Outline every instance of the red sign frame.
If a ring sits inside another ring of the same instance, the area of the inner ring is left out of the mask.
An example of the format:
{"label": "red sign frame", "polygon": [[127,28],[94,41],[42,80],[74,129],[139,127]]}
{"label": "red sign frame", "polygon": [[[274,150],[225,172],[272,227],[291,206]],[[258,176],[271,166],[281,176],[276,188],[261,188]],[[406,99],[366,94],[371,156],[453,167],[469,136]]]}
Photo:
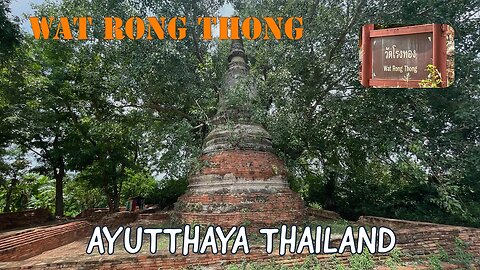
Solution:
{"label": "red sign frame", "polygon": [[362,54],[361,77],[361,84],[365,87],[380,87],[391,88],[395,87],[404,88],[421,88],[419,85],[420,80],[410,80],[410,81],[386,79],[376,79],[372,78],[372,38],[379,37],[397,36],[424,33],[432,33],[433,40],[432,45],[433,59],[433,63],[437,68],[441,75],[442,80],[441,87],[447,87],[447,59],[446,34],[447,24],[427,24],[410,26],[375,30],[373,24],[367,24],[362,27],[362,38],[361,42]]}

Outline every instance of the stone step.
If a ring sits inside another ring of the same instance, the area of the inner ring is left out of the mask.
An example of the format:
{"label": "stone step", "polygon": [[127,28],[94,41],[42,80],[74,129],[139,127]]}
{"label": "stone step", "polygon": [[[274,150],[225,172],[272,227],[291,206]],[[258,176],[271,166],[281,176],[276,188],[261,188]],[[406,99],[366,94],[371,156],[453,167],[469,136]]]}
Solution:
{"label": "stone step", "polygon": [[52,227],[48,227],[40,229],[35,229],[23,232],[18,234],[10,235],[7,237],[1,238],[0,249],[12,244],[19,243],[17,242],[23,243],[31,241],[38,239],[64,231],[66,229],[71,231],[77,228],[82,228],[84,223],[76,223],[72,224],[67,224],[57,225]]}
{"label": "stone step", "polygon": [[144,213],[139,215],[139,219],[137,220],[152,220],[163,221],[165,222],[170,220],[170,217],[171,213],[167,212],[159,212],[155,213]]}
{"label": "stone step", "polygon": [[91,224],[85,221],[75,221],[59,225],[25,231],[5,237],[0,239],[0,262],[25,260],[26,259],[37,255],[45,251],[59,247],[87,236],[91,231]]}

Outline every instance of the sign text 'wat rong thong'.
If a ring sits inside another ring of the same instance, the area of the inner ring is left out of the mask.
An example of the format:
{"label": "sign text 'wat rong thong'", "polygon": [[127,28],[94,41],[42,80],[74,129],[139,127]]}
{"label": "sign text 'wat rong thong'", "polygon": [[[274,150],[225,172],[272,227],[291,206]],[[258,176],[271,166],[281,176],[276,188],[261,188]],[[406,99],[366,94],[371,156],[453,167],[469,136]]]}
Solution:
{"label": "sign text 'wat rong thong'", "polygon": [[201,160],[203,164],[202,169],[190,178],[187,192],[179,198],[175,208],[181,221],[188,223],[213,224],[223,226],[235,226],[246,224],[256,227],[266,226],[285,223],[290,224],[301,222],[304,214],[304,204],[300,196],[290,189],[287,181],[285,164],[274,154],[270,135],[253,117],[251,101],[256,94],[255,84],[250,82],[246,56],[241,39],[232,41],[231,53],[228,58],[228,69],[224,78],[219,104],[218,112],[211,121],[213,128],[205,138]]}
{"label": "sign text 'wat rong thong'", "polygon": [[360,61],[361,59],[361,82],[364,87],[407,88],[448,87],[453,81],[453,28],[445,24],[428,24],[382,29],[372,24],[366,24],[362,28]]}

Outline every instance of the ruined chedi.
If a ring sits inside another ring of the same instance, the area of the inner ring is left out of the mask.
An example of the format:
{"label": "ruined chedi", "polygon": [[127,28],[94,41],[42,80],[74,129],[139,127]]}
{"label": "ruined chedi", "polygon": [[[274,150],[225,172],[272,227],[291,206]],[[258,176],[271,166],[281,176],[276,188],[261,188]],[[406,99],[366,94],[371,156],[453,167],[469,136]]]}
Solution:
{"label": "ruined chedi", "polygon": [[186,223],[213,224],[223,226],[245,225],[260,226],[300,222],[304,211],[304,204],[300,197],[290,189],[287,182],[285,165],[274,153],[269,133],[258,123],[252,117],[252,100],[255,96],[256,90],[254,84],[249,82],[249,72],[242,40],[233,40],[228,62],[228,70],[225,75],[219,101],[218,112],[211,121],[213,128],[205,139],[201,159],[202,168],[195,174],[189,178],[189,184],[187,192],[180,197],[176,205],[176,210],[179,218]]}

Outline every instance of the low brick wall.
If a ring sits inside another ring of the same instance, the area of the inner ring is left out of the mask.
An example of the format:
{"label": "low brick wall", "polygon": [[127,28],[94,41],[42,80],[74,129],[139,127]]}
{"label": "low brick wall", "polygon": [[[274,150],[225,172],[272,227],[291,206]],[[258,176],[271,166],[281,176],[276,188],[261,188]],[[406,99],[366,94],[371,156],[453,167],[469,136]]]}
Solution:
{"label": "low brick wall", "polygon": [[466,252],[473,254],[476,258],[480,257],[480,229],[474,228],[447,226],[433,226],[431,227],[423,227],[408,229],[395,230],[397,241],[397,247],[398,247],[407,253],[417,256],[427,256],[431,254],[437,254],[439,251],[439,246],[449,254],[454,254],[456,241],[460,240],[467,245]]}
{"label": "low brick wall", "polygon": [[86,219],[90,221],[95,221],[99,220],[105,216],[109,213],[109,209],[107,208],[90,208],[83,211],[74,218],[79,219]]}
{"label": "low brick wall", "polygon": [[319,219],[328,220],[337,220],[341,219],[340,215],[337,213],[332,211],[320,209],[316,209],[308,207],[307,209],[306,207],[306,214],[311,217],[314,217]]}
{"label": "low brick wall", "polygon": [[111,214],[106,215],[102,218],[94,223],[95,225],[102,226],[106,226],[109,228],[116,228],[120,226],[124,226],[137,220],[139,216],[139,212],[135,212],[123,211],[124,212],[119,212]]}
{"label": "low brick wall", "polygon": [[386,227],[390,228],[395,232],[397,239],[397,247],[412,255],[419,256],[426,256],[430,254],[438,253],[439,247],[443,248],[448,253],[453,254],[456,241],[460,240],[469,246],[466,251],[480,258],[480,228],[474,228],[454,226],[432,223],[393,219],[380,217],[368,216],[361,216],[357,222],[359,225],[366,226]]}
{"label": "low brick wall", "polygon": [[139,216],[139,220],[146,220],[157,221],[163,223],[169,222],[171,219],[172,212],[162,212],[148,213],[142,212]]}
{"label": "low brick wall", "polygon": [[85,221],[75,221],[59,225],[23,231],[16,234],[11,234],[0,239],[0,261],[14,261],[23,260],[37,255],[48,250],[54,249],[85,237],[91,233],[91,225]]}
{"label": "low brick wall", "polygon": [[46,223],[46,222],[54,219],[53,215],[46,209],[40,208],[39,209],[29,210],[19,212],[5,213],[0,214],[0,231],[14,228],[18,228],[27,226],[38,225]]}
{"label": "low brick wall", "polygon": [[[28,269],[127,269],[184,269],[188,267],[201,266],[211,270],[218,269],[225,269],[225,266],[231,264],[239,264],[245,261],[251,261],[268,264],[274,261],[279,264],[290,266],[301,264],[307,260],[310,255],[304,254],[298,254],[281,256],[277,255],[279,251],[275,251],[271,254],[267,254],[264,250],[264,247],[251,247],[250,254],[244,254],[240,251],[239,253],[222,255],[218,254],[193,254],[188,256],[184,256],[180,253],[174,254],[164,253],[152,255],[124,256],[113,258],[104,257],[100,260],[82,261],[49,262],[39,265],[30,265]],[[315,257],[321,262],[332,263],[332,255],[321,254],[311,257]],[[337,262],[346,264],[350,256],[349,252],[344,254],[335,256]],[[1,269],[22,269],[20,264],[15,265],[11,264]],[[376,260],[385,260],[385,255],[376,256]]]}
{"label": "low brick wall", "polygon": [[[377,227],[381,226],[390,228],[395,230],[402,229],[409,229],[422,227],[427,228],[431,227],[448,226],[440,224],[433,223],[423,222],[404,220],[394,219],[381,217],[371,216],[362,216],[358,219],[357,223],[364,226],[377,226]],[[449,227],[454,227],[453,225]]]}

